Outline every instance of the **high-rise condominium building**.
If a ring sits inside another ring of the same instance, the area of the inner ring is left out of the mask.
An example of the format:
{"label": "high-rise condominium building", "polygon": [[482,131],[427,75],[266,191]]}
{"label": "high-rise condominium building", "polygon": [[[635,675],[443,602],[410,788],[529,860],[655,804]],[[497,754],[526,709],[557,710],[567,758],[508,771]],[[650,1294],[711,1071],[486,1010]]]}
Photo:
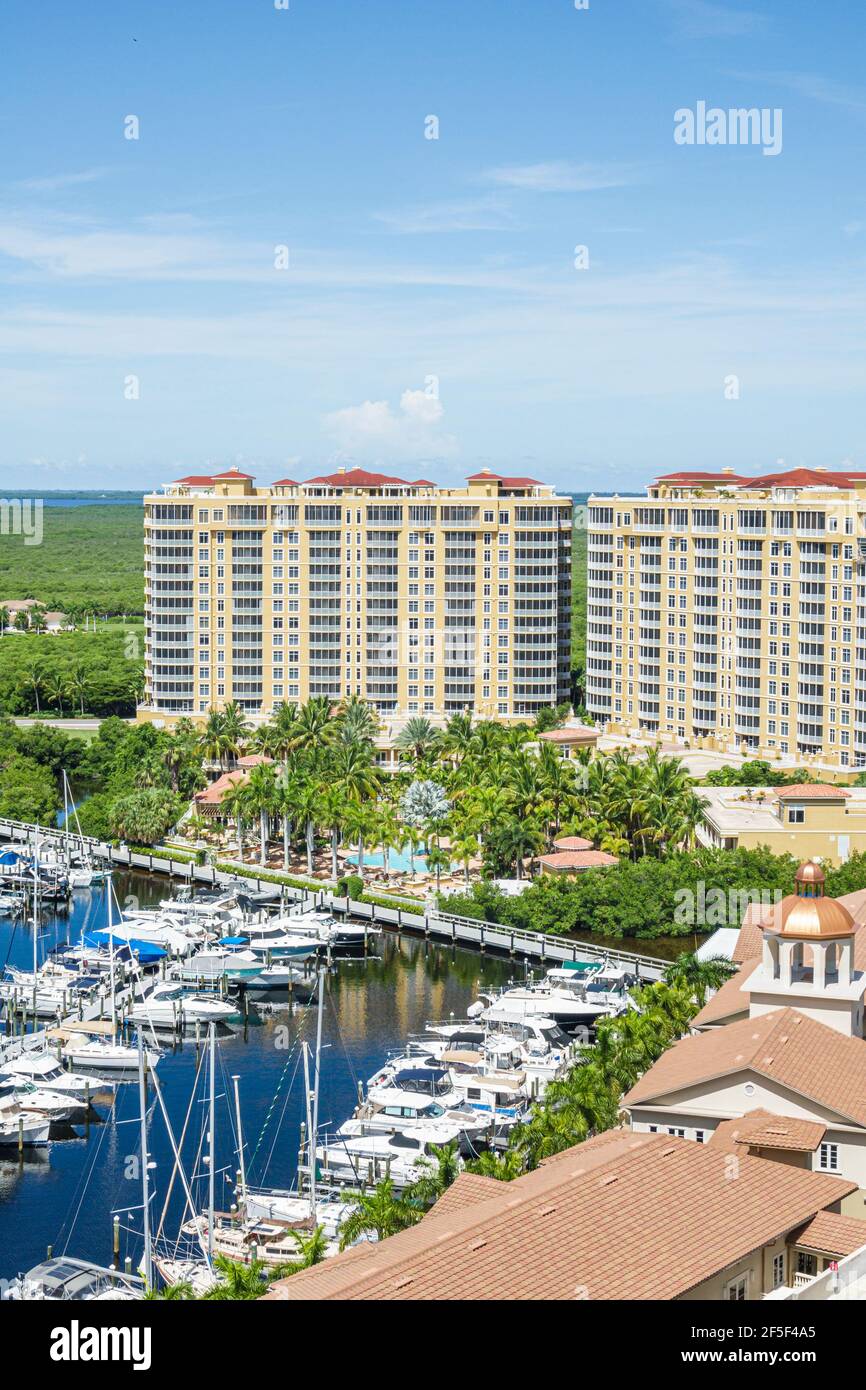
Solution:
{"label": "high-rise condominium building", "polygon": [[533,479],[501,477],[486,471],[468,478],[466,488],[454,489],[352,469],[298,483],[288,479],[257,488],[252,477],[233,469],[217,475],[184,477],[145,498],[146,688],[139,719],[172,721],[180,715],[199,716],[232,700],[253,716],[314,696],[365,698],[381,712],[447,714],[468,709],[491,718],[521,719],[569,696],[572,501]]}
{"label": "high-rise condominium building", "polygon": [[642,496],[590,497],[588,507],[587,707],[616,731],[646,730],[719,748],[758,750],[765,755],[810,755],[838,767],[866,765],[866,473],[797,469],[759,477],[687,472],[660,476]]}

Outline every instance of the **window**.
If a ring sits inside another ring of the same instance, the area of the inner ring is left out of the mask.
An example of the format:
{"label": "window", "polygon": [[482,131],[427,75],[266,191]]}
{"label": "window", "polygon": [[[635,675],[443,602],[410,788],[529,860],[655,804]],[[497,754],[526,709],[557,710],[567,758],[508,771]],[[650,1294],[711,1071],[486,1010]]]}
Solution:
{"label": "window", "polygon": [[782,1252],[773,1257],[772,1270],[772,1287],[777,1288],[785,1284],[785,1254]]}
{"label": "window", "polygon": [[829,1143],[825,1142],[820,1145],[819,1158],[819,1169],[826,1171],[838,1171],[839,1166],[838,1155],[838,1145],[834,1143]]}
{"label": "window", "polygon": [[803,806],[798,807],[794,806],[789,808],[788,815],[788,820],[790,824],[803,824],[805,819],[805,810]]}
{"label": "window", "polygon": [[747,1301],[748,1279],[748,1273],[728,1283],[726,1294],[726,1301]]}

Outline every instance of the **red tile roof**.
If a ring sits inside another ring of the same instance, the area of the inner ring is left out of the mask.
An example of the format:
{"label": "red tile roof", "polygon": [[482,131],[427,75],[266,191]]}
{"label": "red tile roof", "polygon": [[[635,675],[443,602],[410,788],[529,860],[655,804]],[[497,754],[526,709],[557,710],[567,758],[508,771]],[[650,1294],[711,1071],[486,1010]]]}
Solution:
{"label": "red tile roof", "polygon": [[564,851],[584,851],[593,849],[593,841],[577,836],[565,836],[554,839],[554,845],[557,850]]}
{"label": "red tile roof", "polygon": [[294,480],[288,478],[284,478],[276,481],[271,485],[272,487],[285,486],[298,486],[299,484]]}
{"label": "red tile roof", "polygon": [[214,480],[210,475],[191,475],[174,481],[178,484],[201,485],[211,484]]}
{"label": "red tile roof", "polygon": [[368,488],[388,485],[405,486],[413,486],[413,484],[404,479],[379,473],[372,472],[359,468],[354,468],[350,470],[316,477],[307,480],[308,484],[318,484],[338,488]]}
{"label": "red tile roof", "polygon": [[254,476],[242,472],[235,468],[232,468],[214,476],[214,480],[252,480]]}
{"label": "red tile roof", "polygon": [[791,1007],[773,1010],[758,1017],[739,1020],[720,1028],[683,1038],[660,1057],[622,1100],[628,1110],[670,1094],[741,1073],[752,1073],[796,1093],[866,1129],[866,1040],[844,1035]]}
{"label": "red tile roof", "polygon": [[778,799],[785,799],[790,798],[800,800],[805,799],[820,800],[847,799],[851,794],[849,790],[843,787],[830,784],[805,783],[782,786],[776,789]]}
{"label": "red tile roof", "polygon": [[790,1242],[800,1247],[837,1258],[843,1258],[866,1245],[866,1220],[824,1210],[818,1213],[806,1225],[791,1233]]}
{"label": "red tile roof", "polygon": [[741,475],[732,472],[718,473],[685,471],[658,476],[656,482],[687,486],[718,485],[728,484],[753,488],[788,487],[821,487],[849,488],[853,481],[866,479],[866,473],[847,470],[840,471],[800,468],[753,477]]}
{"label": "red tile roof", "polygon": [[579,870],[616,865],[619,861],[618,856],[603,851],[592,849],[575,851],[562,851],[540,856],[539,863],[546,868],[560,871]]}
{"label": "red tile roof", "polygon": [[539,480],[528,477],[507,477],[495,474],[485,469],[478,473],[468,476],[467,481],[495,481],[507,488],[517,488],[541,485]]}
{"label": "red tile roof", "polygon": [[827,1129],[824,1124],[786,1116],[780,1116],[761,1108],[757,1108],[740,1118],[723,1121],[717,1127],[709,1141],[709,1145],[725,1146],[729,1153],[732,1145],[738,1145],[740,1149],[757,1148],[805,1153],[813,1152],[824,1138]]}
{"label": "red tile roof", "polygon": [[380,1242],[357,1247],[274,1284],[266,1297],[271,1300],[441,1301],[674,1299],[799,1227],[855,1190],[857,1183],[747,1155],[741,1156],[733,1200],[726,1153],[687,1140],[618,1130],[569,1149],[513,1182],[501,1183],[483,1200],[438,1206],[416,1226]]}

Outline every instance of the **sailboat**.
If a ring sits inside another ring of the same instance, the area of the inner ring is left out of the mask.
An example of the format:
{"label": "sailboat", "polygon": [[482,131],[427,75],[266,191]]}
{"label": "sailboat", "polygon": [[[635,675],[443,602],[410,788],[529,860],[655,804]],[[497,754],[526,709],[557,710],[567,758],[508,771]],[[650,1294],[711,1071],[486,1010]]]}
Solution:
{"label": "sailboat", "polygon": [[[114,941],[112,926],[112,904],[114,893],[113,886],[109,883],[107,906],[110,971],[109,984],[111,1015],[111,1028],[110,1039],[99,1035],[101,1030],[93,1029],[94,1034],[79,1042],[78,1035],[87,1033],[87,1022],[69,1026],[74,1035],[67,1043],[65,1054],[74,1067],[81,1069],[95,1067],[101,1072],[130,1072],[136,1067],[138,1059],[138,1049],[118,1041]],[[155,1050],[145,1052],[145,1060],[152,1071],[161,1059],[161,1052]]]}
{"label": "sailboat", "polygon": [[[111,878],[111,868],[95,867],[92,857],[85,848],[76,806],[71,791],[65,769],[63,769],[65,855],[68,881],[71,888],[87,888]],[[73,853],[70,842],[69,818],[71,813],[74,817],[81,849]]]}

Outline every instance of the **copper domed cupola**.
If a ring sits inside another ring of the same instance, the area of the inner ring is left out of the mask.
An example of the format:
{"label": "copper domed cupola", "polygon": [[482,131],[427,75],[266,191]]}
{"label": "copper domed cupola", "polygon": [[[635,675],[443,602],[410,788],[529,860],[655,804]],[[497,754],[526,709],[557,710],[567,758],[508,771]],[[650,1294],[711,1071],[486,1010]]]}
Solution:
{"label": "copper domed cupola", "polygon": [[787,896],[772,909],[771,919],[766,929],[781,936],[811,939],[834,939],[851,935],[856,931],[856,925],[850,913],[844,905],[835,899],[824,897],[825,874],[818,864],[809,861],[800,865],[795,876],[795,893]]}

